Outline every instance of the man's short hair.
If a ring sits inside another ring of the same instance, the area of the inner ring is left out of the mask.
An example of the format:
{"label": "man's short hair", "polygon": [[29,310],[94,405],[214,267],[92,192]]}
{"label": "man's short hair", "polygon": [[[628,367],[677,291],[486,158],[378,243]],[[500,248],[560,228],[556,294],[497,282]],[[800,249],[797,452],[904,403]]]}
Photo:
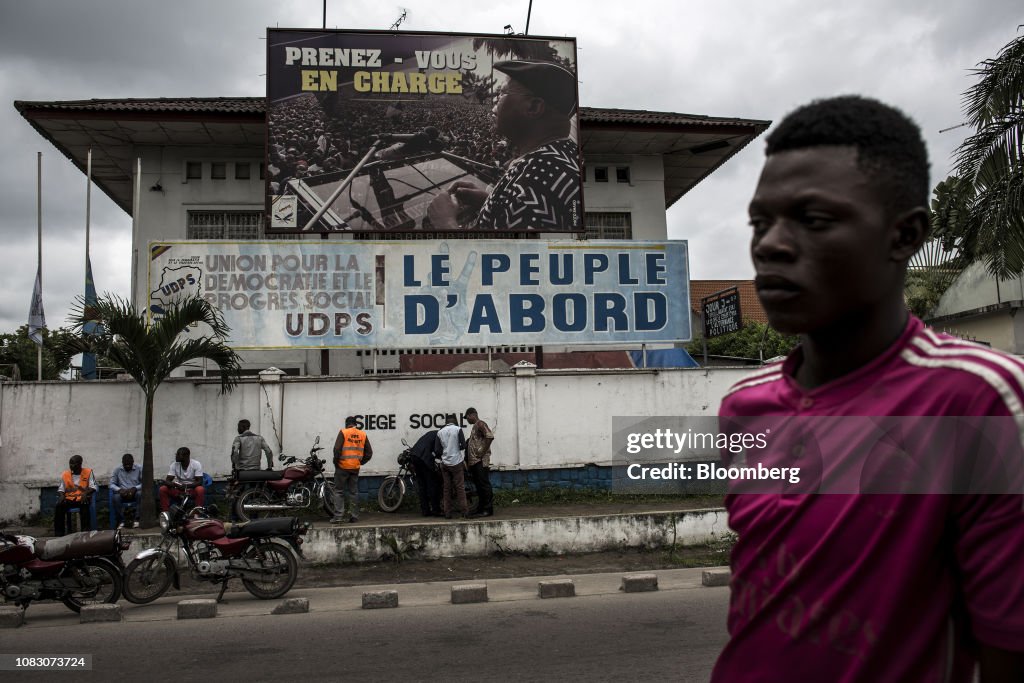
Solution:
{"label": "man's short hair", "polygon": [[350,427],[356,425],[357,419],[353,416],[349,416],[345,418],[345,425],[346,427]]}
{"label": "man's short hair", "polygon": [[190,457],[190,449],[184,446],[177,449],[176,453],[176,457],[184,455]]}
{"label": "man's short hair", "polygon": [[453,413],[449,413],[447,414],[446,415],[446,424],[457,424],[457,419],[455,414]]}
{"label": "man's short hair", "polygon": [[855,147],[858,165],[886,197],[889,210],[901,211],[920,206],[928,207],[929,187],[929,167],[927,150],[918,125],[902,112],[877,100],[852,95],[817,100],[798,108],[786,116],[766,138],[766,156],[781,152],[823,146]]}
{"label": "man's short hair", "polygon": [[246,419],[241,419],[238,423],[238,429],[242,432],[246,431],[250,429],[251,425],[250,421]]}
{"label": "man's short hair", "polygon": [[83,462],[83,458],[81,455],[75,454],[69,459],[69,464],[73,463],[77,464],[81,464]]}
{"label": "man's short hair", "polygon": [[465,415],[476,415],[478,414],[477,410],[473,407],[469,407],[471,408],[467,408],[464,412]]}

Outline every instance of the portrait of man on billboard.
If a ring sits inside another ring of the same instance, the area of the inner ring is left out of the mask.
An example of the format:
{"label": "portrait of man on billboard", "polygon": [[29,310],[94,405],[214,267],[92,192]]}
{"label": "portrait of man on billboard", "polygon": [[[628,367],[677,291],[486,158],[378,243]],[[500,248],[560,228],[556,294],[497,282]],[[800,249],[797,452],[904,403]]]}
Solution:
{"label": "portrait of man on billboard", "polygon": [[579,163],[575,40],[530,37],[268,29],[268,128],[266,178],[267,233],[469,231],[485,233],[574,232],[582,231],[582,182]]}

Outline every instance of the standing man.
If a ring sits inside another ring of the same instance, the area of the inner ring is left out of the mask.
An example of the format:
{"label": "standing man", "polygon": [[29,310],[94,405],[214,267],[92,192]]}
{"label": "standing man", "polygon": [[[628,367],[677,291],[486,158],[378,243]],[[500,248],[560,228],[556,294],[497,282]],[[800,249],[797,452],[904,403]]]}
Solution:
{"label": "standing man", "polygon": [[231,459],[233,469],[240,470],[256,470],[260,468],[260,457],[261,451],[266,455],[268,471],[273,469],[273,452],[263,437],[250,431],[250,421],[243,419],[238,422],[237,428],[238,434],[234,439],[232,446]]}
{"label": "standing man", "polygon": [[465,414],[466,421],[471,425],[471,433],[467,442],[466,459],[469,474],[473,481],[479,496],[479,503],[478,512],[473,516],[487,517],[493,515],[493,492],[489,477],[489,471],[491,453],[490,448],[495,435],[486,423],[479,419],[476,408],[471,407],[466,409]]}
{"label": "standing man", "polygon": [[413,469],[414,469],[421,513],[425,517],[442,515],[441,497],[442,493],[442,483],[437,461],[442,457],[442,450],[437,439],[438,430],[429,430],[422,435],[411,449]]}
{"label": "standing man", "polygon": [[[1002,445],[1019,444],[1024,407],[1024,365],[1017,358],[932,331],[906,310],[902,292],[908,261],[924,242],[928,229],[928,158],[918,127],[902,113],[877,101],[849,96],[813,102],[788,115],[767,138],[767,158],[749,208],[756,290],[772,326],[784,334],[801,334],[802,343],[782,362],[769,365],[732,387],[721,405],[720,416],[734,423],[747,416],[793,421],[793,417],[898,416],[898,427],[910,433],[928,428],[927,417],[998,416],[1014,433]],[[711,674],[714,683],[812,681],[877,682],[970,681],[977,661],[982,681],[1024,681],[1024,495],[975,493],[914,495],[738,494],[735,483],[725,501],[731,527],[739,536],[731,557],[730,639]],[[877,454],[891,440],[894,462],[915,447],[894,430],[883,435],[858,432],[850,450]],[[848,464],[831,449],[805,450],[799,442],[788,454],[803,466],[819,463],[823,471]],[[970,466],[986,467],[1000,450],[964,448]]]}
{"label": "standing man", "polygon": [[335,471],[335,513],[331,520],[331,524],[342,523],[346,518],[349,523],[358,522],[358,479],[360,467],[372,458],[372,448],[365,432],[356,427],[357,418],[350,416],[345,418],[345,428],[340,431],[333,448]]}
{"label": "standing man", "polygon": [[509,79],[501,91],[493,111],[495,131],[507,139],[519,156],[511,162],[491,191],[468,181],[456,181],[434,198],[428,208],[428,217],[434,230],[454,230],[462,228],[476,230],[572,230],[581,226],[579,148],[570,135],[570,120],[576,109],[576,78],[572,72],[555,63],[530,60],[496,62],[493,68],[506,74]]}
{"label": "standing man", "polygon": [[455,414],[447,414],[445,426],[437,432],[437,443],[442,452],[442,473],[443,485],[442,502],[445,519],[451,519],[451,498],[454,491],[462,518],[466,518],[468,514],[468,506],[465,488],[465,459],[463,451],[466,447],[466,441],[462,431],[457,425]]}
{"label": "standing man", "polygon": [[96,489],[95,482],[91,468],[83,468],[83,456],[75,454],[69,460],[69,469],[63,472],[58,488],[58,498],[55,509],[54,522],[56,536],[65,536],[70,521],[68,509],[77,507],[79,511],[81,529],[92,530],[91,514],[92,496]]}
{"label": "standing man", "polygon": [[[251,470],[256,470],[260,468],[261,452],[265,454],[267,459],[267,470],[273,470],[273,452],[263,437],[250,431],[250,422],[245,419],[240,419],[237,426],[238,435],[233,440],[231,453],[232,471]],[[235,481],[236,477],[232,477],[232,484],[228,494],[231,521],[235,522],[239,521],[234,505],[239,489]]]}
{"label": "standing man", "polygon": [[140,497],[142,482],[142,467],[134,464],[133,454],[127,453],[122,456],[122,467],[116,468],[111,475],[109,487],[113,494],[113,507],[112,514],[123,522],[118,527],[139,527],[139,522],[134,519],[136,508],[132,507],[124,508],[125,503],[137,503]]}
{"label": "standing man", "polygon": [[193,489],[193,500],[196,506],[203,507],[205,502],[205,489],[203,485],[203,469],[200,462],[190,458],[190,449],[181,446],[176,452],[175,461],[171,464],[164,484],[160,486],[159,493],[161,511],[167,511],[170,506],[170,498],[178,499],[183,496],[188,487]]}

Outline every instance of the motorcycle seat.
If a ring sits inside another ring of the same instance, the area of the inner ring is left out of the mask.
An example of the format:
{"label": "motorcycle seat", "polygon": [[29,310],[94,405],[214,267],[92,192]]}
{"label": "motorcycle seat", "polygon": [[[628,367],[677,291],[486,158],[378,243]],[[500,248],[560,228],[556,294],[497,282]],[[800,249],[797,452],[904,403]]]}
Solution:
{"label": "motorcycle seat", "polygon": [[34,548],[36,557],[44,561],[61,561],[92,556],[104,556],[113,554],[119,551],[116,539],[117,531],[99,531],[79,532],[56,538],[36,540]]}
{"label": "motorcycle seat", "polygon": [[297,517],[282,517],[253,520],[243,524],[234,525],[226,536],[230,538],[246,537],[253,538],[288,535],[292,535],[298,523]]}
{"label": "motorcycle seat", "polygon": [[239,482],[254,482],[275,481],[283,478],[284,470],[241,470],[236,472],[236,480]]}

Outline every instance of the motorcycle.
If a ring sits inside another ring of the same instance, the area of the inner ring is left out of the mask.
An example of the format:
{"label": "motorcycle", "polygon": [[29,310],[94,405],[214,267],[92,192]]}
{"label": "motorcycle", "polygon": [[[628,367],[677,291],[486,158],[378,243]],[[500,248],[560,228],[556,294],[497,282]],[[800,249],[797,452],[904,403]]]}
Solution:
{"label": "motorcycle", "polygon": [[137,604],[144,604],[159,598],[173,585],[175,589],[180,589],[179,569],[170,548],[178,543],[185,556],[190,574],[194,579],[222,585],[216,601],[221,600],[231,579],[239,578],[248,592],[260,599],[273,599],[281,597],[289,591],[297,578],[298,566],[295,555],[301,556],[302,537],[310,527],[293,517],[257,520],[242,524],[227,525],[212,516],[216,509],[191,506],[191,489],[187,489],[183,502],[160,514],[160,524],[163,536],[158,546],[141,552],[127,567],[124,574],[123,588],[125,599]]}
{"label": "motorcycle", "polygon": [[[394,512],[399,509],[408,491],[417,491],[415,470],[412,464],[414,458],[411,447],[406,440],[402,439],[404,449],[397,459],[399,469],[398,473],[385,477],[378,490],[377,501],[382,512]],[[479,499],[472,481],[466,479],[465,486],[469,514],[474,514],[479,509]]]}
{"label": "motorcycle", "polygon": [[123,565],[120,552],[128,549],[130,543],[118,530],[73,533],[59,538],[38,540],[30,536],[0,533],[0,587],[5,601],[25,609],[33,601],[58,600],[74,612],[79,612],[84,605],[116,602],[121,595]]}
{"label": "motorcycle", "polygon": [[335,489],[333,481],[325,476],[326,461],[316,456],[323,448],[318,446],[321,439],[317,436],[307,458],[301,462],[296,458],[282,453],[279,457],[285,468],[280,470],[235,470],[230,481],[234,497],[233,510],[239,520],[246,521],[268,516],[273,513],[308,508],[315,500],[328,516],[333,517],[335,513]]}

